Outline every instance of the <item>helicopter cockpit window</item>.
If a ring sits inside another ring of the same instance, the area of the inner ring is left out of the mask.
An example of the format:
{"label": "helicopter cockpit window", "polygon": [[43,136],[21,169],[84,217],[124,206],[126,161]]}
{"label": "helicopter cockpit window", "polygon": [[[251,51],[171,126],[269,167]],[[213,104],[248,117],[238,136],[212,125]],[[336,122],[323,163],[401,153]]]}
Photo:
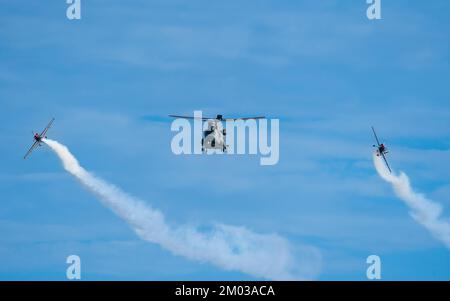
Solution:
{"label": "helicopter cockpit window", "polygon": [[213,130],[207,130],[203,132],[204,136],[205,137],[206,137],[210,134],[213,133]]}

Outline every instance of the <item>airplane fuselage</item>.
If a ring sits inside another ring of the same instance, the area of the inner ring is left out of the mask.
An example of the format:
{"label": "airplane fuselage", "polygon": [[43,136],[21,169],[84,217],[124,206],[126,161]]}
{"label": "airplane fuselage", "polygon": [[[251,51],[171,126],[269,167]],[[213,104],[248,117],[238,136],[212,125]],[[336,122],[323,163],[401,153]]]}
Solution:
{"label": "airplane fuselage", "polygon": [[377,148],[377,156],[384,155],[388,153],[388,151],[385,145],[384,144],[380,144]]}
{"label": "airplane fuselage", "polygon": [[42,140],[42,138],[37,132],[34,136],[34,140],[38,142],[41,142]]}

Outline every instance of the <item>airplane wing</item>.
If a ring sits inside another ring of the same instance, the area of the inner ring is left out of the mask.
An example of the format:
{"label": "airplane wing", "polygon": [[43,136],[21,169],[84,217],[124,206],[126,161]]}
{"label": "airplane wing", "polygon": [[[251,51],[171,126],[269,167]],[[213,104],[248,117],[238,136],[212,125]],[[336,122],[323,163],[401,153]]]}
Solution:
{"label": "airplane wing", "polygon": [[34,149],[35,148],[38,146],[39,142],[37,141],[34,142],[34,143],[30,148],[26,154],[25,153],[24,159],[26,159],[28,155],[32,154],[31,153]]}
{"label": "airplane wing", "polygon": [[53,117],[47,126],[42,132],[40,135],[40,137],[45,138],[45,136],[48,130],[51,126],[53,122],[56,119],[54,118]]}
{"label": "airplane wing", "polygon": [[380,143],[374,128],[372,125],[372,130],[374,134],[376,141],[378,145],[379,147],[380,145]]}
{"label": "airplane wing", "polygon": [[381,153],[381,155],[383,158],[390,173],[392,173],[391,169],[386,158],[384,153]]}

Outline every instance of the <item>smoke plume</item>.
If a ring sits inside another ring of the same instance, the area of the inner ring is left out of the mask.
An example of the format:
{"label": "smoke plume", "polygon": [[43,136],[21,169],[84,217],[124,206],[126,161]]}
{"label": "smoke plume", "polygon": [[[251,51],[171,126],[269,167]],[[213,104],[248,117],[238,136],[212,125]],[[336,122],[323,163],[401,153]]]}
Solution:
{"label": "smoke plume", "polygon": [[381,158],[374,153],[373,158],[375,167],[381,178],[390,183],[393,187],[395,193],[409,208],[411,217],[423,226],[436,238],[445,244],[446,247],[450,249],[450,222],[441,218],[442,208],[440,204],[428,199],[422,194],[413,191],[409,179],[406,174],[402,172],[398,175],[389,173]]}
{"label": "smoke plume", "polygon": [[244,227],[215,224],[212,231],[205,233],[189,226],[172,227],[166,223],[163,213],[153,208],[148,204],[125,193],[118,188],[93,175],[80,166],[77,160],[70,152],[67,147],[53,140],[45,139],[44,142],[58,155],[65,169],[90,191],[98,197],[103,205],[111,209],[114,213],[127,222],[141,239],[157,244],[176,255],[203,262],[208,262],[226,270],[239,271],[257,277],[278,280],[309,279],[317,274],[320,264],[320,254],[318,250],[312,247],[305,246],[301,247],[290,245],[288,241],[275,234],[257,234]]}

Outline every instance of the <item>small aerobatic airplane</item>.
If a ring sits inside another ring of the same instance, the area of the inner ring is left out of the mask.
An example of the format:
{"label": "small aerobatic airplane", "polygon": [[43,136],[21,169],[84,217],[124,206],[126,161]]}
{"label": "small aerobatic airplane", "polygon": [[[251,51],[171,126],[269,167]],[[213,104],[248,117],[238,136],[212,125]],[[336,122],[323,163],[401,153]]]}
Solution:
{"label": "small aerobatic airplane", "polygon": [[47,126],[41,133],[42,134],[32,132],[33,134],[34,142],[33,144],[25,155],[24,158],[25,160],[29,154],[30,155],[33,150],[38,146],[41,146],[42,139],[47,138],[46,134],[55,119],[53,117]]}
{"label": "small aerobatic airplane", "polygon": [[374,134],[377,144],[372,146],[377,148],[376,154],[378,155],[376,156],[381,156],[384,160],[387,167],[390,173],[392,173],[391,169],[389,165],[385,155],[388,153],[387,149],[383,143],[380,143],[374,128],[372,125],[372,130]]}

